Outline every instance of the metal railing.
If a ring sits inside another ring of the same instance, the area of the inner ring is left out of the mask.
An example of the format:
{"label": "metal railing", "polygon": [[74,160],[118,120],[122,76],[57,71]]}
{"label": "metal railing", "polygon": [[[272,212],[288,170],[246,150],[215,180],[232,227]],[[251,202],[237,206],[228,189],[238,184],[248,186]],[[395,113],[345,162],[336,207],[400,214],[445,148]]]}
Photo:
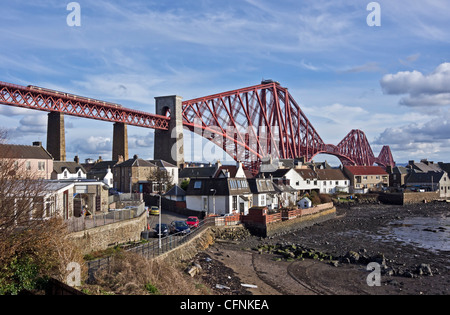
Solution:
{"label": "metal railing", "polygon": [[[145,244],[127,249],[126,252],[130,252],[138,254],[148,259],[155,258],[188,242],[203,231],[210,226],[215,226],[216,219],[212,217],[199,222],[199,226],[193,229],[188,233],[181,232],[167,236],[168,237],[161,238],[161,247],[159,244],[159,239],[157,238]],[[108,267],[113,258],[111,257],[104,258],[93,261],[89,261],[87,264],[89,271],[90,280],[96,271],[104,267]]]}
{"label": "metal railing", "polygon": [[69,233],[72,233],[86,230],[101,226],[132,219],[139,217],[145,212],[145,205],[143,202],[141,205],[128,209],[118,209],[105,213],[95,215],[78,217],[79,218],[74,217],[67,220],[66,221],[67,228]]}

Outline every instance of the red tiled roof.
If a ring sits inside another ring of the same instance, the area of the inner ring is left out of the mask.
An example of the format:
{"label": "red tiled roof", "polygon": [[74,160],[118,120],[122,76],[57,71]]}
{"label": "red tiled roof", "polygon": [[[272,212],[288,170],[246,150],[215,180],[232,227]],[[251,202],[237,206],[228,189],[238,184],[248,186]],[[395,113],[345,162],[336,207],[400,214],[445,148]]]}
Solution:
{"label": "red tiled roof", "polygon": [[388,175],[388,174],[382,167],[376,166],[345,166],[345,167],[351,174],[356,175]]}

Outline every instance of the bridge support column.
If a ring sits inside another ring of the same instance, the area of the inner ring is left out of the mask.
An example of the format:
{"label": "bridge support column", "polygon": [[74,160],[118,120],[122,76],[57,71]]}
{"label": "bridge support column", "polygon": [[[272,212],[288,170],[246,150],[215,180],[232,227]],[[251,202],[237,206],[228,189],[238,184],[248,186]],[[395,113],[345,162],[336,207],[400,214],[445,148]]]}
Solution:
{"label": "bridge support column", "polygon": [[179,167],[184,164],[184,149],[183,128],[182,105],[182,97],[174,95],[172,96],[156,97],[156,114],[166,116],[169,112],[171,119],[169,125],[169,130],[155,130],[154,153],[154,159],[162,159]]}
{"label": "bridge support column", "polygon": [[50,112],[48,115],[47,138],[47,150],[53,157],[55,161],[66,161],[65,135],[64,114],[59,112]]}
{"label": "bridge support column", "polygon": [[128,151],[128,145],[127,126],[126,124],[117,122],[118,123],[114,123],[113,136],[113,145],[112,160],[115,161],[119,161],[119,156],[123,156],[122,157],[124,161],[128,160],[129,156]]}

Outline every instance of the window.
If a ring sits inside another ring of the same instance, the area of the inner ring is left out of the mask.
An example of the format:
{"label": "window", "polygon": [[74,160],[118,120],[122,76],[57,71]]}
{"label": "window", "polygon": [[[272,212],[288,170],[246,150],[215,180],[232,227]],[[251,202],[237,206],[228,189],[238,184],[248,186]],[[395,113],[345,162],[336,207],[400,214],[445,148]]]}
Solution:
{"label": "window", "polygon": [[260,195],[261,199],[260,207],[261,206],[266,206],[266,196],[267,195],[264,194]]}
{"label": "window", "polygon": [[208,199],[207,197],[203,197],[202,202],[203,200],[203,211],[207,211],[208,209]]}
{"label": "window", "polygon": [[66,169],[63,174],[64,178],[68,178],[68,172]]}
{"label": "window", "polygon": [[81,178],[81,171],[78,171],[78,177]]}
{"label": "window", "polygon": [[45,171],[45,162],[38,162],[38,170],[41,171]]}
{"label": "window", "polygon": [[355,176],[356,182],[357,183],[361,183],[361,176]]}
{"label": "window", "polygon": [[202,182],[200,181],[195,181],[194,185],[194,189],[201,189]]}
{"label": "window", "polygon": [[376,176],[376,179],[379,180],[380,178],[380,176]]}
{"label": "window", "polygon": [[367,180],[368,178],[368,176],[363,176],[363,180]]}
{"label": "window", "polygon": [[26,163],[26,170],[29,171],[31,170],[31,163],[32,162],[28,161]]}
{"label": "window", "polygon": [[232,196],[232,210],[235,211],[237,210],[237,198],[239,197],[235,196]]}
{"label": "window", "polygon": [[335,181],[335,185],[339,185],[339,181]]}

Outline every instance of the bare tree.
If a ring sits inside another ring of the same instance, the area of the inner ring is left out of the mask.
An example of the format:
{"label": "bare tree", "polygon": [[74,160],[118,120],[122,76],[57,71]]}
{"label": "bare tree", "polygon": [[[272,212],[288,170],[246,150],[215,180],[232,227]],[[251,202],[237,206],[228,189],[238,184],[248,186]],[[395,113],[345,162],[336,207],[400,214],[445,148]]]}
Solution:
{"label": "bare tree", "polygon": [[165,170],[158,168],[157,168],[152,171],[148,177],[148,181],[158,185],[157,186],[159,191],[162,192],[168,191],[173,185],[173,177],[170,173]]}
{"label": "bare tree", "polygon": [[71,261],[80,261],[81,256],[74,253],[78,252],[67,238],[67,230],[62,218],[48,216],[46,205],[46,198],[49,194],[46,181],[39,179],[32,173],[26,170],[21,163],[14,159],[8,151],[9,146],[5,145],[5,133],[0,130],[0,183],[0,294],[16,294],[22,289],[33,289],[38,278],[55,277],[64,281],[63,266],[67,262],[62,258],[70,256]]}

